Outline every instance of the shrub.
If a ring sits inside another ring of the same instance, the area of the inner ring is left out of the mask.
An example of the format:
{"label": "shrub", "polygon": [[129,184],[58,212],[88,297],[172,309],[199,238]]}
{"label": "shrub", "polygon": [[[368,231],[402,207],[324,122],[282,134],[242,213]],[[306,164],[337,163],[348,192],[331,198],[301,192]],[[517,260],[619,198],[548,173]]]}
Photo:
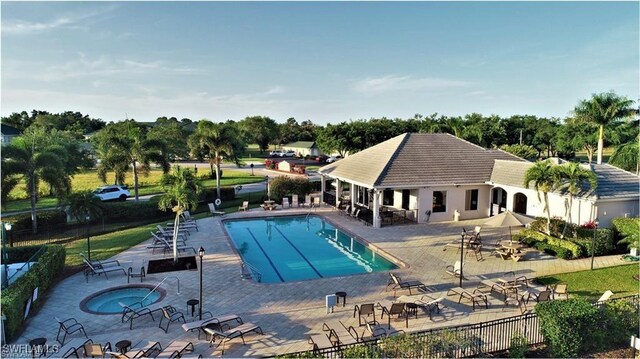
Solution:
{"label": "shrub", "polygon": [[535,248],[548,254],[563,259],[571,259],[572,257],[571,251],[561,247],[551,245],[544,242],[535,242]]}
{"label": "shrub", "polygon": [[343,353],[342,358],[382,358],[382,353],[378,350],[377,346],[370,345],[364,344],[356,345],[345,348]]}
{"label": "shrub", "polygon": [[524,358],[526,353],[528,350],[528,342],[526,337],[519,332],[513,332],[510,342],[509,354],[510,358]]}
{"label": "shrub", "polygon": [[547,249],[552,250],[559,257],[564,259],[581,258],[584,254],[584,250],[582,246],[571,241],[557,238],[529,229],[525,229],[518,234],[517,237],[524,241],[525,244],[539,246],[538,242],[542,242],[548,245],[538,249],[546,251]]}
{"label": "shrub", "polygon": [[296,194],[301,197],[303,197],[307,194],[311,193],[312,186],[309,180],[304,178],[292,178],[285,176],[279,176],[271,181],[270,186],[271,196],[277,200],[279,200],[286,196]]}
{"label": "shrub", "polygon": [[[550,224],[550,234],[555,237],[560,237],[564,228],[566,222],[560,218],[556,217],[552,217]],[[530,223],[529,228],[537,232],[546,233],[546,217],[537,217],[534,221]],[[569,224],[566,232],[565,233],[565,237],[569,237],[574,235],[573,231],[576,226],[572,224]]]}
{"label": "shrub", "polygon": [[[38,226],[48,227],[66,224],[67,217],[65,212],[61,210],[54,210],[50,211],[40,211],[36,213],[38,222]],[[29,230],[32,228],[32,221],[30,212],[11,216],[3,217],[2,222],[8,222],[12,224],[12,231]]]}
{"label": "shrub", "polygon": [[19,263],[23,263],[28,261],[36,252],[42,248],[41,244],[34,246],[29,246],[11,247],[7,248],[7,255],[8,259],[7,264]]}
{"label": "shrub", "polygon": [[148,201],[133,202],[131,201],[125,202],[111,202],[103,204],[103,218],[107,221],[121,221],[125,222],[128,221],[143,220],[166,217],[171,214],[170,210],[160,210],[158,206],[158,201]]}
{"label": "shrub", "polygon": [[[603,229],[597,229],[595,244],[595,256],[610,254],[615,250],[613,231],[604,227]],[[583,229],[581,228],[577,230],[578,237],[572,240],[574,242],[582,246],[585,250],[586,255],[590,256],[592,255],[593,237],[594,234],[593,229]]]}
{"label": "shrub", "polygon": [[627,244],[628,249],[635,248],[640,248],[640,218],[614,218],[612,221],[615,236],[614,239],[618,244]]}
{"label": "shrub", "polygon": [[[204,189],[201,194],[200,202],[209,203],[213,203],[217,197],[217,191],[214,187],[213,189]],[[221,196],[220,198],[222,202],[231,201],[235,199],[235,187],[221,187]]]}
{"label": "shrub", "polygon": [[37,264],[32,267],[26,274],[16,280],[13,284],[3,291],[0,300],[2,311],[6,318],[4,329],[5,329],[6,340],[10,341],[18,336],[22,329],[24,319],[24,315],[27,304],[31,299],[35,288],[38,288],[38,300],[31,304],[31,311],[42,305],[46,293],[62,270],[65,262],[65,251],[63,246],[59,245],[50,245],[45,248],[43,253],[39,258]]}
{"label": "shrub", "polygon": [[542,302],[536,305],[535,310],[539,318],[541,331],[553,357],[579,357],[581,353],[597,351],[603,348],[608,336],[606,331],[600,330],[604,317],[603,312],[582,298],[572,298],[567,300],[558,301]]}
{"label": "shrub", "polygon": [[605,318],[606,318],[604,331],[606,331],[613,345],[621,345],[627,343],[629,338],[633,335],[637,334],[637,330],[640,325],[640,311],[630,301],[624,300],[619,300],[606,303],[602,309],[605,313]]}

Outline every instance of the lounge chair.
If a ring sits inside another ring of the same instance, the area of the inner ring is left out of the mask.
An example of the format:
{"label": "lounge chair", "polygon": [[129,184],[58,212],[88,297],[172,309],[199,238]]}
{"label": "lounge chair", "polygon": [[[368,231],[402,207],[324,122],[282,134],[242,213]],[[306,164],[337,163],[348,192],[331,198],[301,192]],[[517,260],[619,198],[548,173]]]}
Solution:
{"label": "lounge chair", "polygon": [[148,341],[145,345],[141,346],[138,344],[136,348],[130,348],[127,352],[123,353],[107,352],[106,354],[110,355],[113,358],[121,359],[138,358],[153,358],[157,356],[163,351],[160,342]]}
{"label": "lounge chair", "polygon": [[313,207],[320,207],[321,203],[320,201],[320,197],[315,197],[313,200]]}
{"label": "lounge chair", "polygon": [[296,208],[300,206],[299,201],[298,195],[297,194],[293,194],[292,196],[291,207],[295,207]]}
{"label": "lounge chair", "polygon": [[[104,345],[99,344],[90,342],[92,343],[87,342],[81,347],[76,349],[76,353],[79,358],[92,358],[97,356],[104,358],[107,352],[113,351],[112,350],[110,342],[108,342]],[[82,354],[78,352],[82,350]]]}
{"label": "lounge chair", "polygon": [[505,301],[508,295],[508,291],[514,290],[515,289],[516,294],[517,292],[517,287],[508,287],[490,280],[483,280],[482,279],[480,288],[484,287],[488,287],[490,290],[490,292],[494,292],[502,294],[504,297]]}
{"label": "lounge chair", "polygon": [[508,297],[505,301],[505,307],[508,307],[509,304],[513,304],[518,307],[521,313],[521,315],[523,315],[528,312],[528,309],[526,305],[527,300],[525,300],[525,296],[523,292],[523,295],[517,295],[510,297]]}
{"label": "lounge chair", "polygon": [[444,297],[440,297],[436,299],[431,298],[423,295],[417,296],[419,295],[409,296],[404,295],[400,297],[399,296],[398,301],[405,303],[411,303],[415,304],[424,309],[428,312],[430,319],[432,319],[432,315],[433,311],[440,312],[440,304],[444,299]]}
{"label": "lounge chair", "polygon": [[85,253],[80,252],[79,255],[88,262],[95,268],[100,268],[114,266],[119,266],[121,265],[119,260],[110,260],[106,261],[94,260],[89,261],[89,259],[83,254]]}
{"label": "lounge chair", "polygon": [[163,349],[155,358],[183,358],[183,353],[188,352],[194,352],[194,346],[192,342],[182,340],[178,340],[173,342]]}
{"label": "lounge chair", "polygon": [[[47,357],[52,358],[83,358],[83,349],[85,344],[92,344],[94,340],[85,338],[71,338],[66,344],[58,346],[57,350],[47,350],[46,353]],[[36,357],[39,353],[40,356],[44,353],[37,351],[31,353],[32,357]]]}
{"label": "lounge chair", "polygon": [[106,279],[108,279],[108,275],[107,273],[119,271],[122,271],[124,275],[127,275],[125,268],[119,265],[115,265],[103,267],[104,266],[96,267],[89,262],[85,259],[83,259],[84,265],[85,263],[85,268],[84,272],[87,283],[88,281],[89,274],[94,275],[100,275],[104,274]]}
{"label": "lounge chair", "polygon": [[[156,228],[158,229],[159,235],[160,235],[166,239],[172,239],[173,237],[173,229],[166,229],[161,226],[162,225],[157,225]],[[189,232],[181,229],[179,227],[178,232],[178,238],[183,240],[186,241],[189,234]]]}
{"label": "lounge chair", "polygon": [[406,327],[408,328],[408,314],[406,310],[406,303],[403,302],[391,303],[390,309],[383,305],[381,319],[383,319],[386,313],[388,317],[388,329],[392,328],[391,327],[391,316],[397,315],[398,319],[404,318]]}
{"label": "lounge chair", "polygon": [[306,196],[305,194],[305,203],[303,203],[303,207],[304,206],[312,207],[312,202],[311,195],[307,194]]}
{"label": "lounge chair", "polygon": [[[152,253],[155,254],[155,249],[162,249],[164,254],[173,251],[173,244],[169,242],[162,237],[153,236],[155,237],[153,238],[159,241],[157,244],[148,245],[146,249],[152,249]],[[190,250],[192,250],[196,255],[196,251],[194,247],[188,247],[183,243],[177,243],[177,252],[184,252]]]}
{"label": "lounge chair", "polygon": [[409,290],[409,294],[412,294],[411,290],[415,288],[415,289],[419,289],[424,292],[426,292],[427,288],[425,284],[417,280],[407,281],[402,281],[400,277],[390,272],[389,273],[390,277],[389,281],[387,285],[387,291],[390,285],[394,291],[394,298],[398,289],[405,289]]}
{"label": "lounge chair", "polygon": [[282,200],[282,207],[285,208],[290,208],[290,206],[289,201],[287,197],[283,197]]}
{"label": "lounge chair", "polygon": [[260,327],[252,323],[244,323],[237,327],[230,329],[226,331],[221,331],[210,328],[204,328],[205,333],[211,336],[208,343],[213,344],[217,337],[223,339],[218,343],[218,347],[222,346],[222,355],[224,354],[225,344],[229,341],[235,338],[240,337],[245,345],[244,335],[249,333],[254,332],[258,333],[262,335],[264,334]]}
{"label": "lounge chair", "polygon": [[446,273],[455,277],[460,277],[460,274],[461,276],[463,266],[460,261],[456,261],[454,265],[448,265],[446,268]]}
{"label": "lounge chair", "polygon": [[243,201],[242,205],[240,206],[239,206],[238,210],[240,210],[244,211],[248,210],[249,206],[249,201]]}
{"label": "lounge chair", "polygon": [[319,357],[319,352],[320,350],[334,347],[340,341],[332,330],[329,334],[321,333],[323,334],[316,334],[310,335],[308,339],[308,343],[312,345],[312,350],[315,355]]}
{"label": "lounge chair", "polygon": [[152,309],[147,307],[143,307],[140,303],[137,304],[127,305],[119,301],[119,305],[123,308],[121,319],[122,324],[127,321],[130,322],[130,330],[132,330],[133,321],[138,318],[143,317],[147,315],[151,316],[153,322],[155,319],[153,313],[161,310],[161,307]]}
{"label": "lounge chair", "polygon": [[402,334],[406,333],[402,330],[389,330],[380,324],[376,321],[371,321],[366,323],[365,328],[363,332],[360,337],[361,341],[366,341],[374,339],[383,338],[389,337],[389,336],[397,334]]}
{"label": "lounge chair", "polygon": [[234,314],[222,316],[215,317],[209,312],[204,312],[203,315],[206,314],[210,317],[209,318],[191,322],[186,323],[182,325],[183,330],[188,331],[198,330],[198,339],[200,339],[200,333],[203,332],[205,327],[213,327],[220,330],[229,329],[232,327],[227,323],[234,321],[238,322],[239,324],[243,324],[243,320],[239,316]]}
{"label": "lounge chair", "polygon": [[555,299],[556,294],[560,295],[564,294],[568,300],[569,296],[568,289],[568,285],[565,283],[561,283],[553,286],[552,289],[553,298]]}
{"label": "lounge chair", "polygon": [[529,287],[528,281],[529,283],[529,281],[527,277],[523,275],[516,275],[515,272],[511,271],[510,272],[506,272],[504,276],[499,278],[497,278],[497,281],[505,285],[510,285],[514,286],[521,285],[526,285],[524,286]]}
{"label": "lounge chair", "polygon": [[192,223],[196,225],[197,228],[197,220],[191,216],[190,211],[187,210],[183,211],[183,212],[181,217],[183,218],[185,223],[189,223],[190,224]]}
{"label": "lounge chair", "polygon": [[375,316],[374,303],[369,303],[371,304],[367,304],[355,305],[353,315],[355,319],[357,315],[359,323],[359,326],[363,326],[362,319],[363,317],[367,317],[365,319],[365,323],[368,322],[368,317],[373,314],[373,319],[375,322]]}
{"label": "lounge chair", "polygon": [[603,303],[607,301],[612,297],[614,293],[612,291],[608,290],[597,300],[597,303]]}
{"label": "lounge chair", "polygon": [[329,332],[328,337],[332,342],[334,346],[338,346],[358,343],[360,340],[359,336],[357,332],[353,326],[346,326],[342,321],[338,320],[335,320],[323,323],[323,330]]}
{"label": "lounge chair", "polygon": [[339,214],[343,214],[349,216],[351,215],[351,206],[349,205],[347,205],[343,211],[339,211]]}
{"label": "lounge chair", "polygon": [[[162,307],[161,310],[162,315],[160,320],[159,327],[165,331],[167,334],[170,323],[181,320],[186,323],[184,316],[181,312],[176,311],[174,307]],[[166,328],[162,327],[163,320],[166,320]]]}
{"label": "lounge chair", "polygon": [[451,289],[447,292],[447,296],[454,294],[459,295],[458,303],[460,303],[463,298],[471,301],[473,310],[475,311],[476,304],[484,303],[487,309],[489,305],[487,295],[483,293],[476,289],[472,292],[469,292],[464,289],[460,287],[456,287]]}
{"label": "lounge chair", "polygon": [[[63,346],[67,335],[73,334],[77,332],[81,332],[87,340],[88,338],[84,328],[82,324],[81,324],[74,318],[70,318],[65,320],[61,320],[55,316],[54,318],[59,324],[59,329],[56,338],[56,340]],[[63,337],[61,342],[59,338],[61,333],[64,333]]]}
{"label": "lounge chair", "polygon": [[225,214],[225,212],[221,210],[219,210],[215,204],[216,203],[208,203],[209,210],[212,215],[213,216],[217,215],[224,216]]}

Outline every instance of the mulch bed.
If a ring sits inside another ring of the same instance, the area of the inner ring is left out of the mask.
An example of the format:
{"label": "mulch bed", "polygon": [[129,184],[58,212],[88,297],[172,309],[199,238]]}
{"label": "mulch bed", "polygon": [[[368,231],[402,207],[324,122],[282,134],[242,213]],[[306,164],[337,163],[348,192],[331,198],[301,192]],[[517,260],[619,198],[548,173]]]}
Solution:
{"label": "mulch bed", "polygon": [[160,259],[156,260],[150,260],[148,264],[147,271],[148,275],[149,274],[178,271],[187,270],[198,270],[196,259],[194,255],[189,257],[179,257],[178,261],[174,261],[173,258]]}

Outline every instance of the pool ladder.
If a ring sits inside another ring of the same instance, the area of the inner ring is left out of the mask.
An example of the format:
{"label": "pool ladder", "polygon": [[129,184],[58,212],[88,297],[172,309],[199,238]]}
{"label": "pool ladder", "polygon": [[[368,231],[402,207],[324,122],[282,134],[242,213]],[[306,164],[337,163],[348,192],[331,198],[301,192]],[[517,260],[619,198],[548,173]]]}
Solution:
{"label": "pool ladder", "polygon": [[180,282],[178,277],[176,276],[167,276],[154,287],[140,302],[134,304],[139,304],[141,308],[142,307],[146,306],[143,304],[146,299],[154,292],[156,291],[158,287],[162,284],[168,279],[172,278],[177,280],[177,294],[180,294]]}
{"label": "pool ladder", "polygon": [[261,282],[261,278],[262,276],[260,272],[258,271],[256,267],[247,262],[243,262],[241,268],[242,269],[241,273],[241,277],[243,280],[248,279],[253,279],[257,282]]}

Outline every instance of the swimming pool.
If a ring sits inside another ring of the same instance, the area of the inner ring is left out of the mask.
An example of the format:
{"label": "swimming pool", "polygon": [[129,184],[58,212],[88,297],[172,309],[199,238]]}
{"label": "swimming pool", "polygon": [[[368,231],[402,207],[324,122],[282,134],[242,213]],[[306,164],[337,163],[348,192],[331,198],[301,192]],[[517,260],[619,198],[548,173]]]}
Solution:
{"label": "swimming pool", "polygon": [[82,310],[93,314],[111,314],[122,313],[123,308],[120,304],[130,305],[144,301],[142,305],[147,306],[159,301],[164,297],[165,291],[159,288],[152,292],[154,286],[146,285],[130,285],[111,288],[93,294],[83,300],[80,305]]}
{"label": "swimming pool", "polygon": [[341,276],[378,271],[387,271],[398,267],[379,253],[373,251],[354,237],[347,234],[322,218],[314,215],[306,215],[242,220],[229,220],[224,222],[225,228],[242,259],[258,270],[262,283],[272,283],[296,281]]}

